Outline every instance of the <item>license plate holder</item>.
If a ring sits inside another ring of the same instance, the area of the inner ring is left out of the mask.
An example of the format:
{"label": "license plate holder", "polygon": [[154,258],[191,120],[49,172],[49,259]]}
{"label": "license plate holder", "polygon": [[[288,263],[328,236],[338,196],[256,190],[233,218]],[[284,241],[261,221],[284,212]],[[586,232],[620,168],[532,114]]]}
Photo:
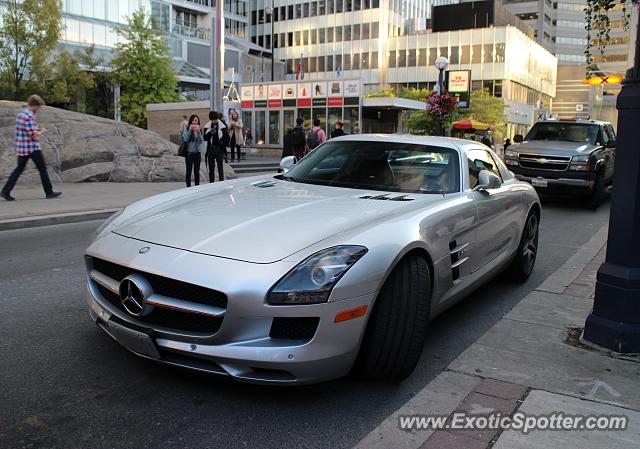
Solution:
{"label": "license plate holder", "polygon": [[541,177],[537,177],[539,178],[532,178],[531,182],[532,186],[537,187],[542,187],[546,188],[548,185],[548,180]]}
{"label": "license plate holder", "polygon": [[121,325],[113,321],[109,320],[107,324],[114,337],[123,346],[141,355],[155,359],[160,359],[161,357],[159,352],[154,342],[149,334],[131,329]]}

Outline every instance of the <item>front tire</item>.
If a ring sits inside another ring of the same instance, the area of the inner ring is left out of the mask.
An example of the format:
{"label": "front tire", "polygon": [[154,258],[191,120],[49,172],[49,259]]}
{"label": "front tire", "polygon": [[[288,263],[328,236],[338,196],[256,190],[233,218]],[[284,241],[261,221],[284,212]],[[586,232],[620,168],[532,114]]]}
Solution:
{"label": "front tire", "polygon": [[597,173],[596,178],[594,182],[594,187],[589,200],[588,201],[587,207],[591,209],[596,209],[604,202],[606,194],[605,174],[603,169],[600,169]]}
{"label": "front tire", "polygon": [[532,273],[537,255],[538,246],[539,224],[539,215],[536,210],[532,210],[528,215],[521,237],[520,243],[516,254],[507,270],[507,274],[509,278],[517,282],[523,282],[527,280]]}
{"label": "front tire", "polygon": [[416,255],[411,255],[401,260],[383,286],[376,301],[374,309],[368,323],[362,345],[354,369],[355,373],[364,378],[391,381],[399,381],[409,376],[415,368],[423,349],[428,325],[431,299],[431,282],[428,264],[424,258]]}

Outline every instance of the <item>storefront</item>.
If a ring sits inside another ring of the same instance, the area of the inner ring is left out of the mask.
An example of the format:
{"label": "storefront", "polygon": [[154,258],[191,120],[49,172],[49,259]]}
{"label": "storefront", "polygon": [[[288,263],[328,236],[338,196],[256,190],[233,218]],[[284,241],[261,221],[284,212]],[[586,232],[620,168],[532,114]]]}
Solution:
{"label": "storefront", "polygon": [[270,83],[244,84],[240,90],[243,125],[251,129],[254,147],[281,148],[284,134],[290,128],[295,126],[297,117],[304,118],[304,128],[310,128],[314,119],[319,119],[321,127],[329,134],[334,128],[337,121],[343,121],[345,133],[361,133],[362,107],[361,95],[362,89],[361,80],[333,80],[325,81],[319,80],[309,81],[304,80]]}

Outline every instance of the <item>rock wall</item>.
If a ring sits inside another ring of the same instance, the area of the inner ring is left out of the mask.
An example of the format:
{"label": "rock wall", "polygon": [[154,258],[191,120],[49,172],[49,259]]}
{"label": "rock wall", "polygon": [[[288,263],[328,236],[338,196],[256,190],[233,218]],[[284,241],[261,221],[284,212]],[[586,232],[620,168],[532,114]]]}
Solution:
{"label": "rock wall", "polygon": [[[38,116],[38,125],[48,129],[40,138],[52,183],[101,182],[145,182],[184,181],[185,166],[184,158],[177,156],[177,146],[155,133],[126,124],[107,119],[45,106]],[[3,184],[15,166],[15,122],[16,116],[24,104],[16,102],[0,101],[0,182]],[[39,177],[34,165],[30,163],[20,179],[19,184],[39,183]],[[230,179],[237,177],[231,167],[225,164],[225,178]],[[208,178],[203,160],[201,171],[201,181],[205,182]]]}

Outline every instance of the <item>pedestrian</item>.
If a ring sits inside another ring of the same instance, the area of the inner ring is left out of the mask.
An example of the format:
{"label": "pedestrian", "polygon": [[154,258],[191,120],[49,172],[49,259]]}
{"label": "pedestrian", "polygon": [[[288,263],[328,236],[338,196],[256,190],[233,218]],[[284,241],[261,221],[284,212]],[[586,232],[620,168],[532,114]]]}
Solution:
{"label": "pedestrian", "polygon": [[334,138],[346,135],[346,134],[343,129],[343,122],[339,121],[337,121],[335,125],[335,129],[331,132],[331,138]]}
{"label": "pedestrian", "polygon": [[16,120],[16,144],[17,166],[11,174],[3,188],[0,194],[1,197],[8,201],[15,201],[11,193],[18,179],[24,170],[29,159],[33,160],[39,172],[42,185],[47,199],[52,199],[61,195],[61,193],[53,191],[41,147],[39,138],[47,129],[39,127],[36,120],[36,114],[41,110],[45,103],[41,97],[37,95],[31,95],[28,99],[26,108],[18,113]]}
{"label": "pedestrian", "polygon": [[228,126],[224,120],[224,115],[222,112],[218,113],[218,123],[222,123],[224,131],[228,138],[224,147],[224,162],[228,164],[228,157],[227,146],[228,148],[230,142],[229,141],[230,136],[229,135],[229,130]]}
{"label": "pedestrian", "polygon": [[320,145],[326,142],[327,139],[325,131],[320,127],[320,120],[316,118],[313,121],[313,126],[307,134],[307,140],[306,142],[308,151],[310,152],[314,150]]}
{"label": "pedestrian", "polygon": [[193,170],[195,185],[198,186],[200,182],[200,173],[201,157],[200,146],[203,142],[203,131],[201,126],[199,117],[194,114],[189,119],[182,135],[183,140],[186,144],[186,153],[185,157],[186,171],[186,183],[187,187],[191,187],[191,174]]}
{"label": "pedestrian", "polygon": [[210,184],[215,181],[215,168],[217,164],[219,178],[220,182],[224,180],[224,172],[223,161],[226,149],[229,142],[229,138],[226,125],[221,121],[219,112],[211,111],[209,114],[210,121],[205,126],[205,138],[207,145],[205,160],[208,166]]}
{"label": "pedestrian", "polygon": [[188,119],[187,115],[182,115],[182,120],[180,124],[180,135],[181,137],[184,133],[184,130],[188,128]]}
{"label": "pedestrian", "polygon": [[253,138],[251,129],[249,128],[248,127],[245,133],[245,138],[244,145],[247,147],[251,146],[253,142]]}
{"label": "pedestrian", "polygon": [[305,132],[303,126],[304,120],[301,116],[296,119],[296,125],[293,131],[294,136],[293,141],[293,154],[297,160],[301,159],[305,153],[306,145]]}
{"label": "pedestrian", "polygon": [[481,140],[481,143],[489,147],[490,148],[492,148],[492,143],[490,139],[487,135],[484,135]]}
{"label": "pedestrian", "polygon": [[284,136],[283,141],[283,147],[282,158],[294,155],[294,130],[292,127],[288,127]]}
{"label": "pedestrian", "polygon": [[511,142],[509,138],[505,138],[505,141],[503,147],[503,151],[506,151],[511,144]]}
{"label": "pedestrian", "polygon": [[[232,163],[236,160],[240,163],[241,157],[241,146],[243,142],[243,123],[235,109],[231,109],[229,113],[229,127],[230,137],[231,159]],[[233,154],[237,154],[236,158]]]}

